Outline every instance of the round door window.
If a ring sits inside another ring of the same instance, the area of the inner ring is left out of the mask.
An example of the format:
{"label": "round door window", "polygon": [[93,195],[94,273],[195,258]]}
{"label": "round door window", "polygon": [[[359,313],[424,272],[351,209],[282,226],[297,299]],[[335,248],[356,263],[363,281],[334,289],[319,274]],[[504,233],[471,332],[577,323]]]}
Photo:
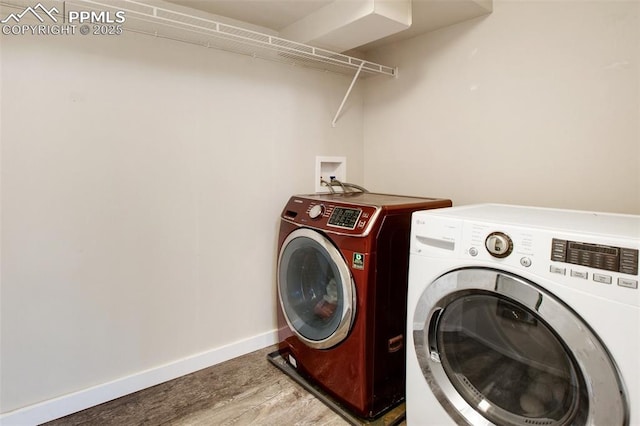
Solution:
{"label": "round door window", "polygon": [[339,251],[323,236],[317,232],[307,229],[299,229],[290,234],[283,244],[278,263],[278,293],[284,315],[291,330],[302,340],[311,347],[322,349],[334,346],[347,336],[355,314],[354,287],[349,270]]}
{"label": "round door window", "polygon": [[583,424],[588,402],[584,381],[567,349],[545,323],[522,305],[512,300],[487,294],[472,294],[455,299],[444,309],[439,312],[438,325],[435,337],[442,366],[457,392],[471,405],[482,411],[489,420],[497,424],[529,424],[532,418],[541,424]]}
{"label": "round door window", "polygon": [[616,367],[602,343],[586,324],[568,306],[532,283],[510,274],[487,269],[463,269],[446,274],[428,286],[420,298],[415,312],[413,334],[416,354],[423,373],[434,394],[452,417],[460,423],[508,425],[560,425],[609,424],[624,425],[627,418],[623,388]]}

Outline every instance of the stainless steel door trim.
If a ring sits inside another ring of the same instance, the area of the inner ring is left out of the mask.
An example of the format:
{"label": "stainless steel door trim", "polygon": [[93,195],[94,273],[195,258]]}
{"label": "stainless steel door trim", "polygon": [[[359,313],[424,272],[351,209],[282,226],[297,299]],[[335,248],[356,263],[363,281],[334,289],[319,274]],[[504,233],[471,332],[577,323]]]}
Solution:
{"label": "stainless steel door trim", "polygon": [[[310,347],[317,349],[328,349],[342,342],[348,335],[355,318],[356,310],[356,294],[355,285],[348,266],[338,249],[324,236],[320,233],[307,228],[300,228],[289,234],[283,243],[278,257],[277,276],[277,285],[279,302],[282,309],[283,315],[291,331],[302,341]],[[301,334],[286,311],[281,289],[282,285],[280,276],[282,269],[283,254],[284,254],[288,245],[297,238],[309,239],[316,243],[328,254],[329,258],[336,268],[339,276],[344,302],[340,314],[340,320],[338,325],[334,332],[326,338],[321,340],[312,340]]]}
{"label": "stainless steel door trim", "polygon": [[[551,294],[523,278],[501,271],[486,268],[465,268],[446,273],[427,286],[418,301],[413,320],[414,348],[423,374],[436,397],[456,422],[477,425],[488,425],[493,424],[462,397],[454,387],[440,359],[440,352],[434,335],[439,317],[449,304],[465,295],[483,293],[509,298],[524,306],[546,323],[563,342],[575,361],[584,379],[589,400],[586,425],[627,425],[629,421],[629,411],[624,385],[614,361],[604,345],[591,329],[571,308]],[[554,424],[542,421],[541,424]]]}

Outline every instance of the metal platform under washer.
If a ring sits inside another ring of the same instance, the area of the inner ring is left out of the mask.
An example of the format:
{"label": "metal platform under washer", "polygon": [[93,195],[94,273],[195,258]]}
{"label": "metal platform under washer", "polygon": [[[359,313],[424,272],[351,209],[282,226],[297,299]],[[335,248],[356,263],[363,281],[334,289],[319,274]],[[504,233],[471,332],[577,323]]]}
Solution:
{"label": "metal platform under washer", "polygon": [[405,403],[403,402],[397,405],[374,419],[365,419],[355,415],[349,411],[318,387],[309,382],[302,376],[287,362],[282,357],[277,350],[267,355],[267,359],[275,366],[286,374],[305,389],[346,420],[353,425],[358,426],[366,425],[377,426],[392,426],[397,425],[405,419]]}

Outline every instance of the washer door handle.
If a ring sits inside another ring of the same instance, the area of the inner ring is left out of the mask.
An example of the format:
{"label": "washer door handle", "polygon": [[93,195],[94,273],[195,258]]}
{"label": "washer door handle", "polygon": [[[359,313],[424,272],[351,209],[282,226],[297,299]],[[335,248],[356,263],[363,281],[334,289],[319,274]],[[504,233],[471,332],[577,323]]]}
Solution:
{"label": "washer door handle", "polygon": [[427,339],[426,340],[429,345],[429,354],[431,359],[436,362],[440,363],[441,361],[436,338],[437,332],[438,323],[443,312],[443,308],[437,308],[433,313],[429,322]]}
{"label": "washer door handle", "polygon": [[396,336],[388,340],[388,352],[390,353],[394,353],[402,349],[403,345],[403,334]]}

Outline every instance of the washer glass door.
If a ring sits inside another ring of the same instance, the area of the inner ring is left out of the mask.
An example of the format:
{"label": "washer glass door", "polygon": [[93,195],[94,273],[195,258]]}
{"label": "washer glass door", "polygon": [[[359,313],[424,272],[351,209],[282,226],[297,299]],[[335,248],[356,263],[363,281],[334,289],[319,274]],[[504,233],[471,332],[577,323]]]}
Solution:
{"label": "washer glass door", "polygon": [[334,346],[346,338],[355,316],[355,287],[347,264],[335,246],[323,235],[310,229],[302,228],[291,233],[283,243],[278,262],[278,294],[283,313],[290,328],[300,339],[313,348],[324,349]]}
{"label": "washer glass door", "polygon": [[463,269],[446,274],[427,287],[420,299],[414,318],[414,344],[421,368],[435,395],[452,417],[461,423],[511,425],[625,424],[628,420],[622,386],[616,368],[604,346],[585,323],[568,307],[553,296],[528,281],[506,273],[487,269]]}

